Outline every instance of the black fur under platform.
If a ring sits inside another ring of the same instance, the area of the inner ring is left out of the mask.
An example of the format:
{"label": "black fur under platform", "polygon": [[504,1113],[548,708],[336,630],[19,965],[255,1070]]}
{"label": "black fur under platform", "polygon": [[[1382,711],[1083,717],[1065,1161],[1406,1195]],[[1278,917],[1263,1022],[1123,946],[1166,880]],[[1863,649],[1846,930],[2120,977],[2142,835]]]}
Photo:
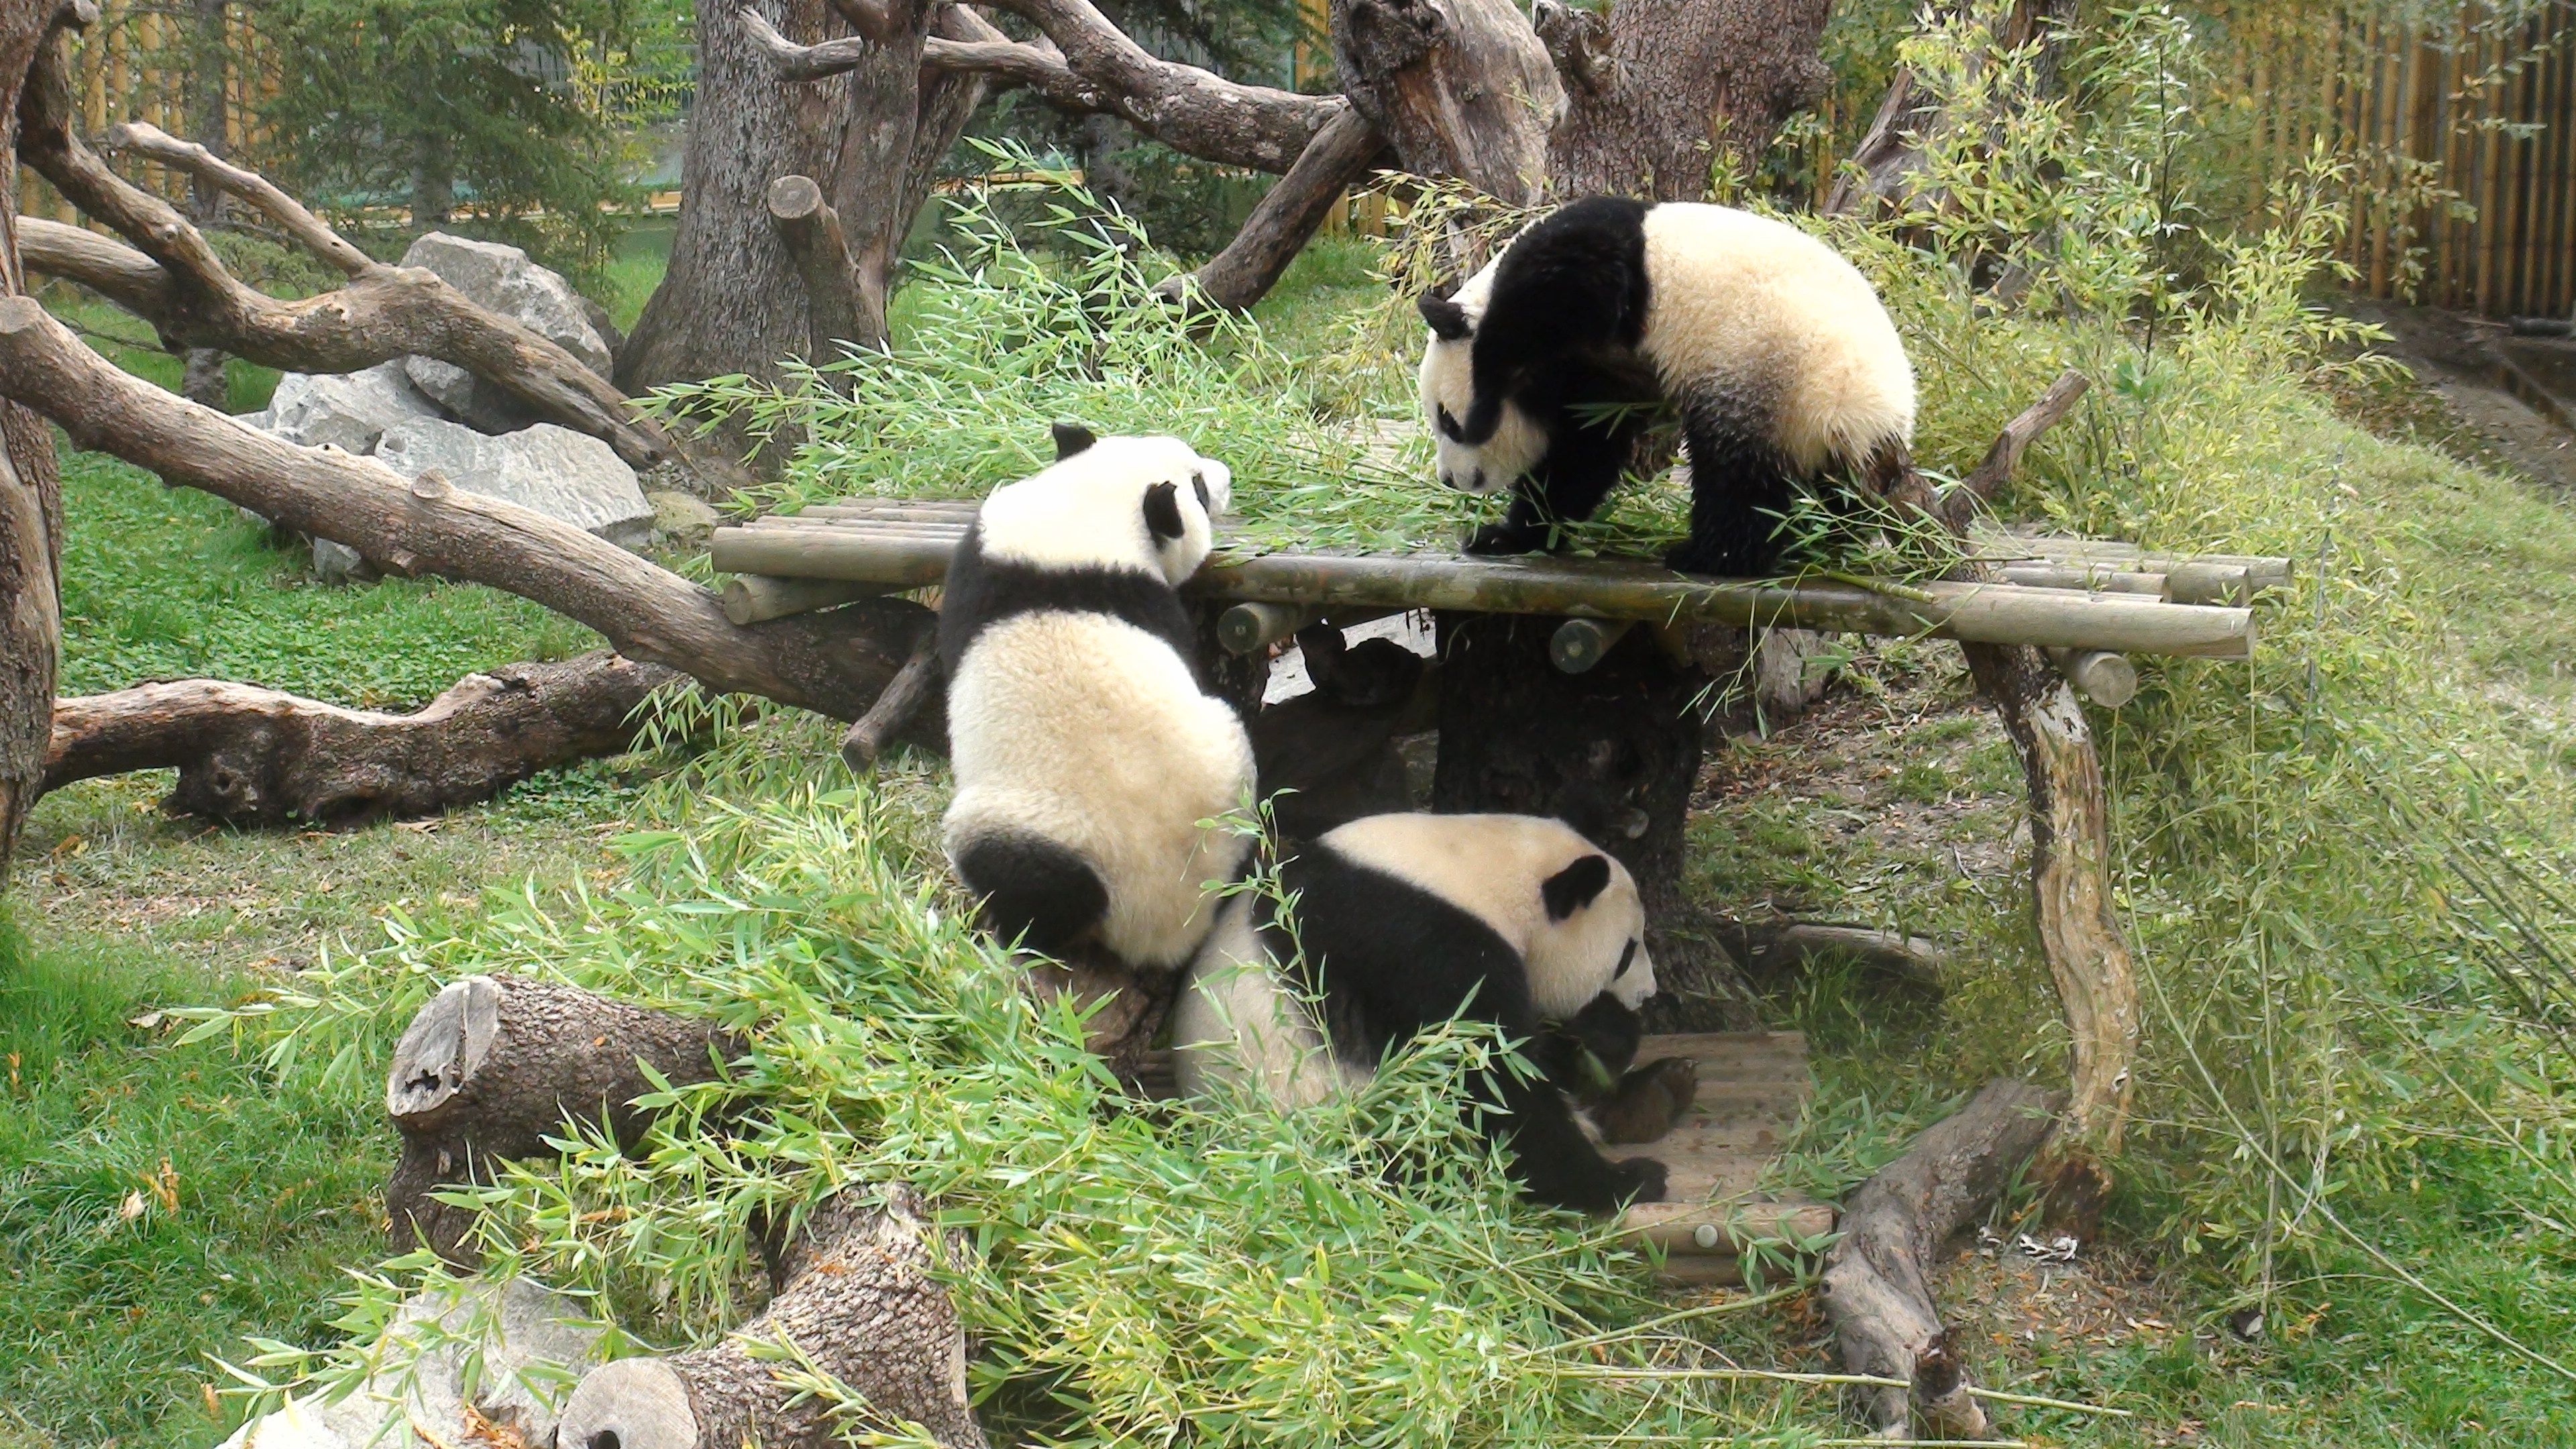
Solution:
{"label": "black fur under platform", "polygon": [[[1290,960],[1298,944],[1318,976],[1327,1038],[1338,1060],[1373,1072],[1387,1054],[1427,1028],[1460,1015],[1498,1023],[1507,1037],[1526,1042],[1539,1037],[1540,1025],[1520,958],[1500,936],[1473,915],[1389,874],[1355,864],[1322,845],[1312,845],[1281,868],[1281,885],[1297,899],[1296,943],[1276,921],[1265,932],[1275,959]],[[1582,1132],[1558,1087],[1544,1079],[1529,1080],[1498,1062],[1473,1088],[1482,1105],[1503,1113],[1479,1119],[1489,1136],[1499,1129],[1528,1196],[1552,1205],[1601,1214],[1631,1201],[1658,1201],[1666,1192],[1664,1164],[1644,1157],[1611,1164]]]}
{"label": "black fur under platform", "polygon": [[1132,568],[1097,566],[1057,569],[988,560],[983,553],[980,527],[970,528],[953,555],[944,587],[939,620],[939,646],[943,666],[952,676],[971,644],[984,630],[1022,614],[1046,611],[1094,613],[1120,619],[1164,640],[1196,671],[1199,652],[1190,616],[1172,586],[1159,575]]}
{"label": "black fur under platform", "polygon": [[973,840],[957,854],[953,865],[970,894],[978,898],[981,923],[998,939],[1062,959],[1094,929],[1106,914],[1108,902],[1105,884],[1089,864],[1069,848],[1033,836],[991,835]]}

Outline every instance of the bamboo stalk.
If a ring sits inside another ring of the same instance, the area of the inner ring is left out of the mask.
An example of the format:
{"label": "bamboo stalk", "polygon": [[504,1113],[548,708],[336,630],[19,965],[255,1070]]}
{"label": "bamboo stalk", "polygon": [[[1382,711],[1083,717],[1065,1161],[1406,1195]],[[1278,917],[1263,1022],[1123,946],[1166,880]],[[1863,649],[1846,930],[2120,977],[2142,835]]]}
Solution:
{"label": "bamboo stalk", "polygon": [[2138,684],[2135,666],[2122,655],[2103,651],[2051,648],[2045,651],[2068,681],[2089,700],[2106,708],[2119,708],[2134,698]]}
{"label": "bamboo stalk", "polygon": [[[1776,627],[2172,655],[2247,656],[2255,634],[2248,609],[2171,604],[2136,596],[1982,583],[1937,582],[1908,587],[1909,598],[1840,584],[1797,584],[1689,578],[1640,561],[1561,558],[1475,558],[1250,554],[1215,554],[1189,587],[1204,597],[1308,606],[1327,612],[1352,607],[1562,615],[1598,619],[1693,620],[1742,627]],[[862,532],[844,529],[720,528],[710,543],[714,567],[731,573],[871,582],[896,590],[940,582],[954,544],[953,536]]]}
{"label": "bamboo stalk", "polygon": [[2067,563],[2007,564],[2000,571],[2004,581],[2018,586],[2137,594],[2161,598],[2168,598],[2167,575],[2160,572],[2141,572],[2122,567],[2131,560],[2076,560]]}
{"label": "bamboo stalk", "polygon": [[1560,672],[1578,675],[1590,671],[1620,642],[1636,621],[1569,618],[1562,623],[1551,638],[1549,648],[1551,662]]}
{"label": "bamboo stalk", "polygon": [[1626,1236],[1636,1244],[1658,1248],[1670,1257],[1739,1257],[1757,1242],[1785,1240],[1811,1241],[1834,1230],[1837,1214],[1831,1204],[1782,1202],[1715,1205],[1704,1203],[1646,1203],[1629,1208],[1620,1220]]}
{"label": "bamboo stalk", "polygon": [[818,610],[881,595],[889,590],[879,585],[860,582],[745,575],[728,580],[720,592],[726,618],[739,627],[755,623]]}
{"label": "bamboo stalk", "polygon": [[1295,605],[1247,602],[1232,605],[1220,615],[1216,627],[1218,641],[1229,653],[1239,656],[1249,654],[1294,634],[1311,620],[1311,611]]}

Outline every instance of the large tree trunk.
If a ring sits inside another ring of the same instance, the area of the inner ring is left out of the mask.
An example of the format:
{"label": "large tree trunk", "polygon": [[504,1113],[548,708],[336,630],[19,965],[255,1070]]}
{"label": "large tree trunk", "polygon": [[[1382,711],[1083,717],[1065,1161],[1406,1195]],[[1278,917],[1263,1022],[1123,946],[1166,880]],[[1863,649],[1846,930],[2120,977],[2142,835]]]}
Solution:
{"label": "large tree trunk", "polygon": [[1331,39],[1344,90],[1352,104],[1384,135],[1406,171],[1428,177],[1457,177],[1508,203],[1534,204],[1550,192],[1547,134],[1565,110],[1566,95],[1545,49],[1511,0],[1334,0],[1329,9]]}
{"label": "large tree trunk", "polygon": [[1749,173],[1790,115],[1813,106],[1831,83],[1831,73],[1817,55],[1831,0],[1620,0],[1603,13],[1539,0],[1537,27],[1567,81],[1568,106],[1548,143],[1553,189],[1562,198],[1606,191],[1680,202],[1707,196],[1716,151],[1729,152],[1738,168]]}
{"label": "large tree trunk", "polygon": [[[927,197],[938,165],[985,94],[981,74],[922,69],[927,36],[963,41],[1002,37],[961,6],[888,5],[883,32],[845,47],[851,64],[811,83],[783,84],[758,29],[745,27],[742,0],[702,0],[697,8],[698,90],[683,168],[683,204],[669,268],[617,359],[617,381],[628,390],[728,374],[775,379],[781,359],[814,351],[805,275],[773,225],[765,203],[771,183],[791,174],[813,178],[842,225],[855,292],[847,342],[874,348],[885,342],[885,309],[903,241]],[[791,41],[807,44],[848,38],[848,25],[826,0],[758,0],[751,12]]]}
{"label": "large tree trunk", "polygon": [[[5,883],[7,867],[25,816],[42,791],[51,727],[60,635],[59,576],[61,507],[51,428],[16,403],[0,404],[0,883]],[[34,57],[49,42],[58,12],[54,4],[30,0],[0,0],[0,115],[14,115]],[[14,131],[0,157],[8,221],[0,221],[0,295],[25,292],[15,227],[17,180]]]}
{"label": "large tree trunk", "polygon": [[341,708],[249,685],[203,679],[153,683],[107,694],[62,700],[55,709],[45,788],[49,792],[76,780],[143,769],[176,767],[180,774],[164,809],[242,827],[309,823],[335,828],[428,815],[486,799],[547,767],[624,750],[636,735],[635,712],[655,688],[682,677],[664,666],[632,663],[606,650],[567,661],[510,665],[464,678],[416,714],[400,716]]}

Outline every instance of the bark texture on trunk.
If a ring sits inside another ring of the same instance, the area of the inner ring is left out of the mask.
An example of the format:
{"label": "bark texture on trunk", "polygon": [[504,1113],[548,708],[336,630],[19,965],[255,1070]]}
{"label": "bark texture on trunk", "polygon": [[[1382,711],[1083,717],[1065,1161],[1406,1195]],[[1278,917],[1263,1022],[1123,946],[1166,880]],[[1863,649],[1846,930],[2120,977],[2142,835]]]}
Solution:
{"label": "bark texture on trunk", "polygon": [[1551,187],[1547,136],[1566,109],[1566,94],[1545,48],[1511,0],[1333,0],[1329,12],[1331,38],[1345,95],[1388,141],[1405,170],[1425,177],[1457,177],[1506,202],[1524,205],[1542,200]]}
{"label": "bark texture on trunk", "polygon": [[[628,391],[734,373],[775,379],[780,359],[805,351],[809,341],[806,291],[794,262],[768,217],[764,198],[775,178],[796,173],[822,181],[827,201],[854,223],[861,206],[843,188],[843,151],[860,82],[845,76],[813,85],[781,86],[742,20],[740,0],[700,0],[696,7],[697,90],[683,162],[683,202],[668,269],[617,357],[616,381]],[[809,42],[846,32],[826,0],[757,0],[760,17],[790,37]],[[866,68],[881,73],[891,61],[881,45]]]}
{"label": "bark texture on trunk", "polygon": [[731,1449],[756,1442],[770,1449],[820,1449],[839,1442],[846,1423],[815,1398],[800,1402],[776,1379],[780,1344],[865,1398],[859,1426],[891,1429],[896,1419],[918,1422],[944,1449],[982,1449],[986,1442],[967,1400],[965,1336],[946,1289],[929,1273],[935,1257],[971,1251],[960,1233],[937,1243],[932,1209],[909,1188],[898,1183],[877,1194],[850,1188],[818,1207],[774,1267],[776,1291],[766,1310],[715,1345],[660,1359],[628,1358],[591,1370],[566,1403],[557,1442],[582,1449]]}
{"label": "bark texture on trunk", "polygon": [[567,1121],[606,1125],[622,1149],[633,1149],[651,1122],[632,1103],[655,1088],[645,1066],[675,1086],[706,1082],[743,1049],[740,1042],[709,1023],[621,1002],[559,983],[480,975],[450,983],[416,1013],[397,1044],[386,1081],[386,1111],[403,1139],[402,1154],[385,1190],[395,1253],[425,1242],[449,1261],[469,1265],[472,1212],[437,1202],[430,1194],[444,1185],[489,1181],[492,1160],[551,1159],[556,1153],[545,1139],[565,1136]]}
{"label": "bark texture on trunk", "polygon": [[1967,1392],[1966,1365],[1941,1324],[1929,1282],[1945,1241],[1984,1213],[2053,1128],[2059,1095],[2023,1082],[1990,1083],[1962,1111],[1925,1131],[1905,1154],[1847,1197],[1840,1221],[1841,1237],[1828,1255],[1822,1278],[1826,1315],[1834,1326],[1850,1373],[1903,1379],[1911,1389],[1871,1386],[1855,1389],[1864,1420],[1883,1438],[1988,1438],[1990,1426],[1980,1405]]}
{"label": "bark texture on trunk", "polygon": [[664,666],[632,663],[606,650],[565,662],[517,664],[465,677],[416,714],[402,715],[347,709],[248,685],[203,679],[163,682],[57,702],[44,786],[48,792],[80,779],[141,769],[177,767],[180,775],[164,809],[241,827],[312,823],[335,829],[433,814],[486,799],[548,767],[623,750],[635,736],[631,716],[657,686],[683,677]]}
{"label": "bark texture on trunk", "polygon": [[562,521],[501,500],[453,487],[433,472],[407,481],[375,459],[292,445],[163,391],[108,364],[29,297],[0,298],[0,396],[41,408],[81,445],[111,453],[174,482],[213,493],[289,528],[344,543],[405,573],[434,573],[502,588],[595,628],[627,659],[677,668],[719,692],[747,692],[847,720],[862,715],[901,665],[925,609],[903,600],[880,600],[743,627],[727,620],[718,595]]}
{"label": "bark texture on trunk", "polygon": [[1685,913],[1682,883],[1687,816],[1703,752],[1704,727],[1695,706],[1711,686],[1706,676],[1669,658],[1648,628],[1629,629],[1596,666],[1568,675],[1550,661],[1549,645],[1561,620],[1539,616],[1446,614],[1438,615],[1440,744],[1433,788],[1434,810],[1524,813],[1561,818],[1627,866],[1641,889],[1661,991],[1648,1008],[1655,1031],[1750,1030],[1750,995],[1732,958],[1714,942],[1687,938],[1672,929]]}
{"label": "bark texture on trunk", "polygon": [[1577,11],[1554,0],[1539,0],[1536,28],[1566,79],[1567,106],[1549,141],[1553,191],[1565,199],[1601,191],[1681,202],[1705,199],[1717,151],[1727,151],[1748,172],[1792,114],[1812,107],[1832,81],[1818,51],[1831,0],[1619,0],[1605,11]]}
{"label": "bark texture on trunk", "polygon": [[[0,887],[6,883],[8,865],[27,812],[42,792],[56,681],[60,633],[59,574],[61,514],[59,486],[51,428],[16,403],[0,404]],[[82,11],[29,0],[0,0],[0,115],[14,115],[36,55],[51,43],[57,25],[95,19],[94,3]],[[15,225],[17,167],[0,167],[9,222],[0,222],[0,293],[19,295],[26,289]],[[15,160],[13,138],[0,159]]]}

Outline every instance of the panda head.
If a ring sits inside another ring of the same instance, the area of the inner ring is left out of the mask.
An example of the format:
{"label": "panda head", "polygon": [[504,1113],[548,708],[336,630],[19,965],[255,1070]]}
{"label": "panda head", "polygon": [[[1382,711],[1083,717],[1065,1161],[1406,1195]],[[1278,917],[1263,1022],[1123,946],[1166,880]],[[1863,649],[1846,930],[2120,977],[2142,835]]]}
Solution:
{"label": "panda head", "polygon": [[1588,851],[1545,878],[1539,886],[1544,923],[1533,936],[1524,957],[1533,997],[1543,1013],[1563,1020],[1605,992],[1633,1011],[1656,993],[1655,967],[1644,940],[1645,919],[1641,898],[1632,876],[1615,857]]}
{"label": "panda head", "polygon": [[1504,489],[1537,466],[1547,449],[1546,433],[1530,415],[1508,398],[1478,398],[1473,381],[1474,336],[1490,297],[1498,261],[1464,282],[1448,299],[1425,294],[1416,304],[1430,329],[1419,377],[1423,416],[1433,435],[1438,475],[1445,486],[1480,495]]}
{"label": "panda head", "polygon": [[1004,486],[988,496],[979,514],[980,545],[986,558],[1052,569],[1095,567],[1142,569],[1176,586],[1194,575],[1213,547],[1212,519],[1230,506],[1230,470],[1223,463],[1197,454],[1187,443],[1169,436],[1096,436],[1078,425],[1056,424],[1053,431],[1058,461],[1030,478]]}

